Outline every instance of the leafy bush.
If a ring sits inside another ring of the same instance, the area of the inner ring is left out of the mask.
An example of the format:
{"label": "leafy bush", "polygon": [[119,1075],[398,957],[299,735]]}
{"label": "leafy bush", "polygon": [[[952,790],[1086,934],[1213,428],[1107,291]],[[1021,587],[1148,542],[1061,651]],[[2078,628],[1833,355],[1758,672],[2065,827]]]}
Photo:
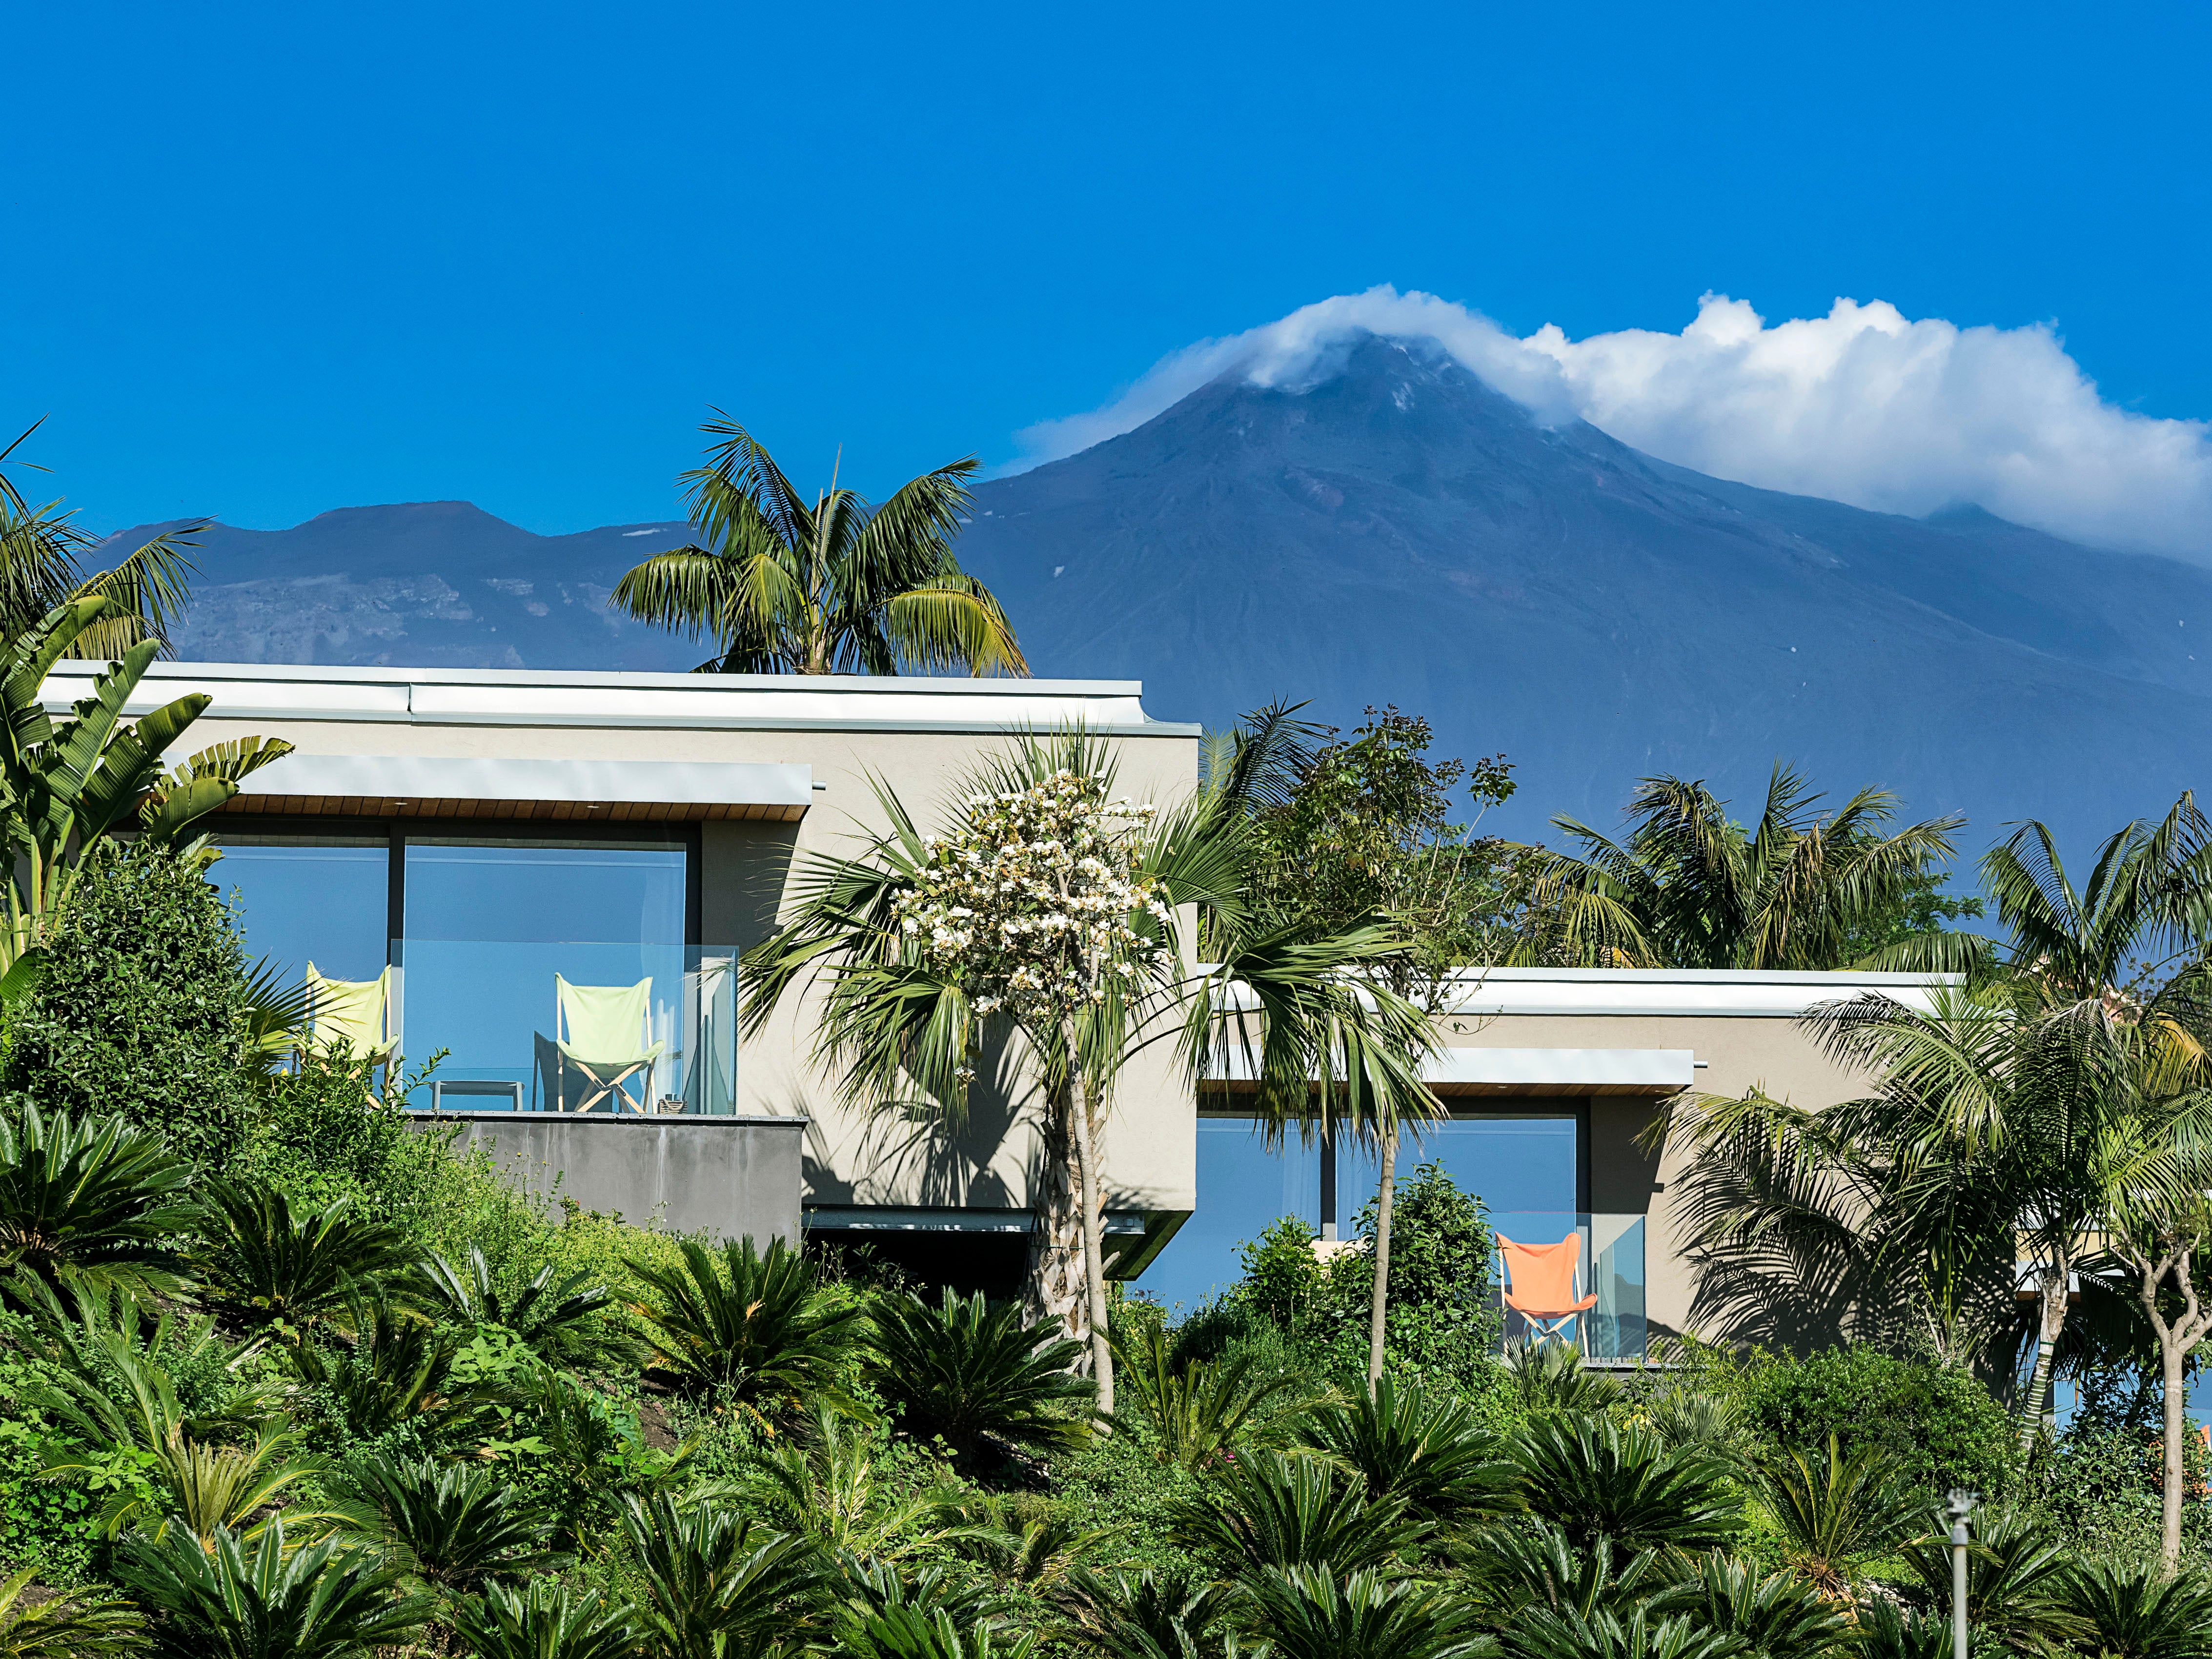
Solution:
{"label": "leafy bush", "polygon": [[1753,1431],[1761,1441],[1814,1457],[1825,1456],[1829,1438],[1834,1435],[1846,1457],[1868,1446],[1880,1451],[1897,1477],[1913,1491],[1931,1498],[1958,1485],[1995,1497],[2014,1489],[2019,1473],[2016,1428],[2008,1413],[1971,1374],[1935,1364],[1898,1359],[1862,1345],[1849,1345],[1796,1358],[1761,1358],[1747,1368],[1738,1381]]}
{"label": "leafy bush", "polygon": [[133,1126],[159,1132],[173,1151],[204,1166],[222,1168],[243,1144],[257,1098],[257,1079],[241,1061],[249,1032],[249,974],[244,945],[228,908],[192,862],[154,844],[104,842],[86,855],[82,874],[51,945],[46,975],[13,1018],[0,1086],[46,1109],[118,1114]]}

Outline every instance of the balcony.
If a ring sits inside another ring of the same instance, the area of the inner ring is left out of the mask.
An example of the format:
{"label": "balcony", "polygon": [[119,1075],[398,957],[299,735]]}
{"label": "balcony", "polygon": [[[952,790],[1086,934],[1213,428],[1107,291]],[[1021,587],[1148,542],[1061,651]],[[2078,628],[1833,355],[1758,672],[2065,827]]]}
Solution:
{"label": "balcony", "polygon": [[[1561,1282],[1550,1294],[1537,1294],[1542,1274],[1533,1271],[1525,1282],[1516,1281],[1516,1299],[1536,1304],[1528,1315],[1499,1303],[1506,1345],[1544,1339],[1547,1329],[1577,1345],[1586,1360],[1629,1364],[1644,1359],[1646,1347],[1645,1219],[1644,1214],[1495,1211],[1490,1219],[1497,1233],[1517,1244],[1545,1251],[1575,1240],[1572,1250],[1544,1257],[1555,1279],[1571,1261],[1571,1286]],[[1594,1295],[1595,1304],[1577,1311],[1576,1304]],[[1540,1316],[1556,1303],[1555,1316]],[[1504,1251],[1493,1262],[1494,1272],[1502,1263]]]}
{"label": "balcony", "polygon": [[447,1051],[429,1081],[410,1093],[409,1105],[425,1109],[726,1117],[737,1112],[737,951],[734,947],[674,943],[407,939],[391,942],[389,1030],[407,1061],[418,1066],[439,1050]]}

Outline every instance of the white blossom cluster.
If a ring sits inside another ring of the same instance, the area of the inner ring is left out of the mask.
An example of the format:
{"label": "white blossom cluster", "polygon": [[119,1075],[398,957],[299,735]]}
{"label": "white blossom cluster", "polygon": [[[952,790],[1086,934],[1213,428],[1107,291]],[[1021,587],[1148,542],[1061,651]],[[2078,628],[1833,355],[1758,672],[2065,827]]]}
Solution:
{"label": "white blossom cluster", "polygon": [[901,929],[924,961],[966,984],[980,1013],[1007,1012],[1020,1021],[1056,1021],[1080,1007],[1104,1001],[1115,981],[1134,981],[1166,952],[1137,928],[1138,918],[1149,915],[1165,925],[1170,915],[1152,883],[1133,873],[1133,859],[1154,807],[1107,798],[1103,780],[1064,770],[1026,789],[971,799],[955,833],[932,844],[929,861],[916,883],[896,900]]}

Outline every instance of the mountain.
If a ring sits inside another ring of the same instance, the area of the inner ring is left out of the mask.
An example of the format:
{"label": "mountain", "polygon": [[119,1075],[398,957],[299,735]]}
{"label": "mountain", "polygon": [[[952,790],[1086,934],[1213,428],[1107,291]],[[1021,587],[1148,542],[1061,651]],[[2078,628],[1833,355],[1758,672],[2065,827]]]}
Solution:
{"label": "mountain", "polygon": [[[614,583],[646,553],[684,544],[690,532],[682,522],[607,527],[566,536],[538,536],[462,501],[352,507],[330,512],[289,530],[264,532],[215,525],[199,536],[192,605],[173,642],[178,656],[201,660],[516,668],[528,666],[687,671],[707,650],[618,615],[606,606]],[[170,525],[144,526],[111,538],[94,557],[107,562]]]}
{"label": "mountain", "polygon": [[[1005,599],[1039,674],[1143,678],[1156,717],[1219,724],[1277,696],[1311,699],[1313,714],[1348,726],[1368,704],[1395,703],[1434,721],[1443,753],[1508,755],[1522,788],[1488,827],[1534,836],[1558,810],[1610,827],[1636,777],[1660,770],[1705,777],[1750,811],[1778,757],[1838,793],[1875,781],[1899,790],[1915,815],[1966,811],[1976,849],[2015,817],[2043,816],[2077,844],[2212,777],[2212,641],[2199,662],[2195,636],[2212,629],[2212,572],[2164,559],[2087,550],[1965,507],[1917,520],[1717,481],[1648,457],[1583,424],[1550,428],[1428,345],[1369,337],[1354,343],[1333,375],[1296,391],[1224,376],[1141,427],[1065,460],[982,485],[959,553]],[[705,648],[614,616],[605,597],[638,556],[685,540],[683,525],[626,526],[544,538],[452,502],[347,508],[279,532],[211,529],[179,654],[200,659],[491,666],[688,669]]]}
{"label": "mountain", "polygon": [[2087,550],[1966,508],[1916,520],[1721,482],[1647,457],[1584,423],[1550,429],[1433,349],[1369,337],[1351,349],[1342,372],[1304,390],[1269,389],[1225,375],[1138,428],[1065,460],[984,486],[960,555],[1006,601],[1033,664],[1054,674],[1141,674],[1155,714],[1218,722],[1277,696],[1311,698],[1316,714],[1348,726],[1368,704],[1395,703],[1434,720],[1444,753],[1508,755],[1522,789],[1490,822],[1506,833],[1535,835],[1558,810],[1609,829],[1636,778],[1660,770],[1705,778],[1752,811],[1778,757],[1838,793],[1872,781],[1899,789],[1915,814],[1966,810],[1977,849],[2008,819],[2039,815],[2072,838],[2102,833],[2212,779],[2212,638],[2199,661],[2194,636],[2212,632],[2212,572],[2167,560]]}

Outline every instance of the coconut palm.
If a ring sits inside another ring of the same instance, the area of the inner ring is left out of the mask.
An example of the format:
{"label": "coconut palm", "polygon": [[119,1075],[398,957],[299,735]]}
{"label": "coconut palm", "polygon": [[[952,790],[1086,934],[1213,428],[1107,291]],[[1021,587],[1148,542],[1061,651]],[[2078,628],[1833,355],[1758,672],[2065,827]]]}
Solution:
{"label": "coconut palm", "polygon": [[169,1154],[160,1135],[131,1128],[121,1117],[77,1116],[64,1109],[47,1115],[27,1099],[16,1115],[0,1115],[0,1265],[52,1287],[72,1282],[146,1291],[172,1289],[179,1283],[167,1239],[191,1224],[198,1212],[187,1194],[192,1175],[191,1164]]}
{"label": "coconut palm", "polygon": [[1966,969],[1984,959],[1986,943],[1967,933],[1931,933],[1865,964],[1850,961],[1852,936],[1898,906],[1954,849],[1951,836],[1964,819],[1949,816],[1892,830],[1898,798],[1881,788],[1861,789],[1830,815],[1816,811],[1821,797],[1793,769],[1776,766],[1757,826],[1747,831],[1728,818],[1727,805],[1703,782],[1664,776],[1644,779],[1628,804],[1628,834],[1618,841],[1564,814],[1553,821],[1580,852],[1540,854],[1528,903],[1530,927],[1516,954],[1525,962],[1701,969],[1832,969],[1855,965]]}
{"label": "coconut palm", "polygon": [[775,1410],[806,1398],[826,1398],[845,1362],[865,1334],[865,1313],[857,1302],[818,1284],[815,1268],[779,1237],[762,1253],[748,1237],[724,1242],[718,1254],[695,1238],[681,1241],[682,1269],[635,1260],[628,1265],[650,1293],[632,1310],[647,1324],[653,1346],[651,1367],[683,1387],[699,1392],[722,1391],[758,1410]]}
{"label": "coconut palm", "polygon": [[950,547],[969,501],[965,484],[979,465],[972,456],[911,480],[877,507],[835,482],[810,505],[756,439],[720,412],[701,431],[721,440],[708,451],[710,464],[684,473],[697,542],[647,559],[619,580],[610,602],[641,620],[713,641],[714,654],[699,672],[890,674],[960,669],[973,674],[1027,672],[1011,625],[988,589],[962,571]]}
{"label": "coconut palm", "polygon": [[33,507],[7,474],[7,465],[32,466],[12,459],[41,420],[0,451],[0,641],[17,638],[58,607],[82,598],[106,599],[112,608],[72,643],[68,656],[110,659],[142,642],[164,643],[175,614],[185,605],[193,568],[187,552],[207,522],[199,520],[155,536],[109,570],[88,571],[85,557],[101,544],[74,523],[58,500]]}
{"label": "coconut palm", "polygon": [[934,1307],[917,1295],[903,1293],[882,1297],[873,1309],[874,1345],[869,1371],[879,1393],[900,1410],[902,1427],[918,1437],[941,1437],[956,1452],[972,1455],[988,1438],[1017,1445],[1066,1448],[1083,1439],[1094,1387],[1070,1372],[1083,1349],[1056,1329],[1024,1324],[1019,1307],[1011,1303],[992,1307],[980,1292],[963,1298],[947,1287]]}
{"label": "coconut palm", "polygon": [[164,1659],[349,1659],[374,1647],[397,1647],[413,1639],[434,1609],[428,1596],[397,1595],[398,1570],[374,1552],[331,1540],[303,1546],[288,1539],[282,1518],[270,1521],[252,1541],[224,1528],[204,1543],[183,1528],[160,1537],[136,1534],[124,1540],[118,1553],[118,1577],[142,1606],[156,1614],[155,1653]]}

